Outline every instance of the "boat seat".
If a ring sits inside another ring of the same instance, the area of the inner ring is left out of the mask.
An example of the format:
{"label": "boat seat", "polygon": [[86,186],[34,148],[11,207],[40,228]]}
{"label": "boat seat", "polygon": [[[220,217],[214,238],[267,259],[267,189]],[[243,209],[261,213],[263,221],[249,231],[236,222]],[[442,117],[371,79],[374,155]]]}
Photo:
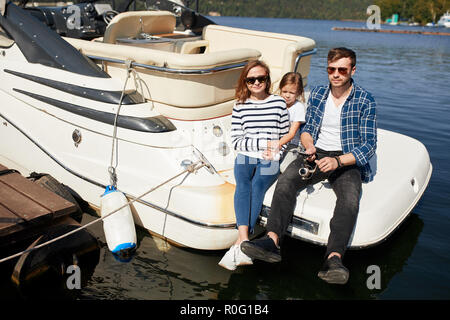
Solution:
{"label": "boat seat", "polygon": [[[140,78],[145,82],[150,94],[144,90],[145,97],[154,102],[156,108],[164,115],[174,119],[195,120],[206,118],[212,118],[230,114],[232,110],[236,83],[244,64],[249,61],[259,59],[261,55],[259,51],[252,48],[242,48],[213,52],[209,51],[199,54],[184,54],[141,47],[132,47],[120,44],[111,44],[64,37],[64,39],[85,55],[122,60],[130,60],[140,64],[162,68],[159,70],[152,70],[137,66]],[[110,76],[122,82],[126,79],[125,65],[112,62],[103,61],[102,66]],[[128,89],[134,89],[134,81],[128,81]],[[199,72],[207,69],[218,68],[219,70],[211,72]],[[178,70],[193,71],[200,71],[192,74]],[[164,69],[169,69],[173,72],[165,72]],[[196,44],[206,44],[201,41]]]}
{"label": "boat seat", "polygon": [[[295,62],[298,54],[315,48],[315,42],[311,39],[294,35],[264,32],[211,24],[205,27],[202,34],[203,39],[209,41],[209,50],[212,52],[245,47],[255,49],[261,52],[261,60],[265,61],[270,67],[273,90],[277,90],[279,82],[284,74],[294,70]],[[296,71],[301,73],[305,87],[307,84],[307,77],[309,73],[309,68],[311,55],[303,59]]]}
{"label": "boat seat", "polygon": [[[188,41],[184,42],[180,50],[181,55],[182,54],[197,54],[207,52],[209,49],[209,41],[205,40],[199,40],[195,41]],[[204,48],[204,50],[201,49]]]}
{"label": "boat seat", "polygon": [[254,49],[247,48],[243,48],[213,52],[209,52],[199,55],[182,54],[173,52],[167,52],[148,48],[134,47],[130,50],[129,46],[118,44],[110,44],[83,40],[79,39],[64,37],[64,39],[77,49],[84,54],[102,57],[124,60],[130,60],[138,63],[175,69],[190,69],[195,70],[199,69],[212,68],[260,58],[260,52]]}
{"label": "boat seat", "polygon": [[116,43],[116,39],[121,38],[136,38],[141,33],[145,33],[153,35],[172,33],[174,31],[176,24],[176,18],[174,14],[168,11],[133,11],[131,12],[123,12],[114,17],[108,25],[103,38],[103,43]]}

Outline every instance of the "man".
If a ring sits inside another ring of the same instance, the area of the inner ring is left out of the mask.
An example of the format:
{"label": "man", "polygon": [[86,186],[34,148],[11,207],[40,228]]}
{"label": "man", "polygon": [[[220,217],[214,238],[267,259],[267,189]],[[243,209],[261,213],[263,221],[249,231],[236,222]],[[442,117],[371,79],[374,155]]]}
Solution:
{"label": "man", "polygon": [[313,88],[309,98],[305,124],[301,132],[301,142],[310,161],[314,161],[318,168],[309,179],[303,180],[298,171],[304,165],[301,157],[292,162],[278,179],[271,206],[271,210],[266,227],[267,235],[260,239],[243,242],[241,250],[251,258],[272,262],[281,261],[279,244],[283,237],[292,218],[296,204],[297,192],[309,185],[328,179],[337,198],[332,219],[330,221],[330,230],[324,264],[318,274],[321,279],[330,283],[345,284],[349,277],[349,270],[341,263],[358,215],[362,182],[368,183],[374,178],[368,160],[375,154],[377,137],[376,124],[376,103],[371,94],[354,83],[352,77],[356,70],[356,55],[352,50],[345,48],[334,48],[328,52],[328,70],[329,85]]}

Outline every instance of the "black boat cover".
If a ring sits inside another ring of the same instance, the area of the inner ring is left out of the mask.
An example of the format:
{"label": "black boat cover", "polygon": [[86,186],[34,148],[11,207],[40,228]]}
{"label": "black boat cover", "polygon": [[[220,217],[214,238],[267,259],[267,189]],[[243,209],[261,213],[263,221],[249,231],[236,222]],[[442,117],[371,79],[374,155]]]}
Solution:
{"label": "black boat cover", "polygon": [[[8,2],[5,7],[4,13],[0,17],[0,24],[10,37],[12,37],[29,63],[36,63],[60,69],[87,76],[103,78],[109,78],[109,75],[103,71],[89,59],[82,54],[62,38],[58,34],[29,13],[10,2]],[[1,0],[0,5],[7,0]]]}

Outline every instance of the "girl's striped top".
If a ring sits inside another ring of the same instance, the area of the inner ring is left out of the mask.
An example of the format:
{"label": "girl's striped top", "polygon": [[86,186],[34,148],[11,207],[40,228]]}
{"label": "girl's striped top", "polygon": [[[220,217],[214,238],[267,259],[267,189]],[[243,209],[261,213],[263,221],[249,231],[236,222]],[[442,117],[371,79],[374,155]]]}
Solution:
{"label": "girl's striped top", "polygon": [[263,159],[263,152],[267,147],[267,140],[279,140],[281,137],[289,132],[289,119],[287,107],[284,99],[277,95],[271,95],[264,100],[254,100],[248,99],[243,103],[236,102],[233,108],[232,115],[231,137],[233,148],[240,153],[251,157]]}

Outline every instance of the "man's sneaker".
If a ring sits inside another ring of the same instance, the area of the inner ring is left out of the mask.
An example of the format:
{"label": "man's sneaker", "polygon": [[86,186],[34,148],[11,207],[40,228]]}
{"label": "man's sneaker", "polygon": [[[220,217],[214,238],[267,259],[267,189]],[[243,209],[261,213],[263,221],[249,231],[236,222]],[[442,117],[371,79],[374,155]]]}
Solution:
{"label": "man's sneaker", "polygon": [[349,276],[349,272],[347,268],[343,265],[341,259],[337,256],[333,256],[326,260],[318,274],[318,277],[327,282],[333,284],[346,284],[348,280]]}
{"label": "man's sneaker", "polygon": [[236,269],[237,264],[236,263],[236,251],[239,250],[239,246],[237,245],[233,245],[225,254],[218,264],[223,267],[227,269],[232,271]]}
{"label": "man's sneaker", "polygon": [[280,247],[276,246],[274,242],[271,238],[266,235],[262,238],[249,241],[245,241],[241,243],[241,250],[248,256],[253,259],[257,259],[272,263],[281,261]]}
{"label": "man's sneaker", "polygon": [[[241,248],[243,241],[240,246],[239,245],[235,252],[235,258],[236,264],[237,266],[248,265],[252,265],[253,263],[252,259],[242,252]],[[249,240],[247,240],[243,242],[247,242]]]}

